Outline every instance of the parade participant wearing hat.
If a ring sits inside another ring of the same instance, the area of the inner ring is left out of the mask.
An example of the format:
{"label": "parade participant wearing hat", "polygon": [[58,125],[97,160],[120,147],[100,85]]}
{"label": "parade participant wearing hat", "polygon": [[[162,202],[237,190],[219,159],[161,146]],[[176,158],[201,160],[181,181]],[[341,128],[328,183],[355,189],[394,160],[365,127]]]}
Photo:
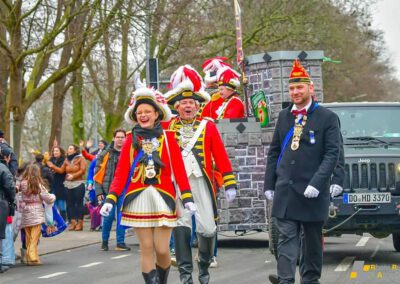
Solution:
{"label": "parade participant wearing hat", "polygon": [[240,74],[238,73],[229,66],[226,65],[218,69],[216,75],[218,87],[218,92],[213,94],[211,100],[207,103],[202,112],[202,117],[210,117],[214,119],[235,118],[244,118],[244,105],[239,96],[237,89],[240,85]]}
{"label": "parade participant wearing hat", "polygon": [[[175,140],[173,131],[163,131],[160,121],[168,121],[171,117],[171,113],[161,93],[149,88],[141,87],[134,91],[130,106],[125,114],[125,120],[130,123],[135,124],[131,133],[128,133],[122,149],[113,180],[101,212],[102,216],[108,216],[117,202],[122,202],[122,212],[119,217],[120,225],[134,227],[140,245],[141,257],[141,270],[146,283],[167,283],[170,264],[169,244],[172,228],[176,226],[177,215],[176,214],[175,201],[176,193],[180,195],[185,207],[191,215],[196,209],[187,177],[183,174],[185,170],[178,145]],[[173,183],[173,177],[179,187],[179,193],[175,192],[175,187]],[[154,254],[157,258],[154,264]]]}
{"label": "parade participant wearing hat", "polygon": [[276,218],[279,232],[278,249],[278,273],[279,283],[295,283],[296,263],[298,259],[300,244],[300,232],[305,232],[302,246],[303,254],[300,265],[304,268],[300,271],[302,283],[318,283],[321,276],[322,262],[322,227],[324,222],[328,217],[328,210],[330,198],[329,186],[331,177],[339,158],[341,144],[339,122],[337,115],[331,111],[319,105],[312,98],[313,87],[310,83],[310,76],[296,58],[289,79],[289,93],[293,104],[280,112],[268,155],[264,186],[266,198],[273,201],[272,216]]}
{"label": "parade participant wearing hat", "polygon": [[[215,124],[209,120],[196,117],[200,103],[209,101],[209,95],[204,90],[201,76],[189,65],[180,67],[172,74],[170,87],[173,89],[164,95],[169,105],[174,106],[179,115],[170,121],[168,128],[176,131],[176,138],[180,146],[182,155],[185,165],[186,172],[192,189],[193,197],[198,209],[195,216],[198,244],[198,256],[199,280],[201,284],[209,283],[210,276],[208,270],[213,256],[216,232],[217,204],[216,199],[217,189],[215,185],[213,174],[213,161],[218,169],[222,174],[226,197],[229,203],[235,199],[237,185],[226,150]],[[193,283],[192,275],[193,267],[190,240],[192,225],[190,213],[185,212],[178,220],[178,225],[174,230],[176,260],[180,274],[180,283]]]}

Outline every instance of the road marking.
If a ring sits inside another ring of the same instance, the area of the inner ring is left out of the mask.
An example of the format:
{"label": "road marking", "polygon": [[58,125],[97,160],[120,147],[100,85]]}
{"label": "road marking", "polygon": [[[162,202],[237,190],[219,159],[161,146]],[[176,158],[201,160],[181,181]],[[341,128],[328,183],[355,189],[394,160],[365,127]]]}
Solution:
{"label": "road marking", "polygon": [[343,272],[347,270],[352,264],[355,259],[355,256],[348,256],[347,258],[346,256],[336,268],[334,271],[337,272]]}
{"label": "road marking", "polygon": [[362,237],[358,242],[356,245],[356,247],[360,247],[365,246],[368,241],[370,238],[371,237]]}
{"label": "road marking", "polygon": [[123,255],[112,257],[110,258],[112,259],[119,259],[127,257],[133,255],[131,254],[125,254],[127,255]]}
{"label": "road marking", "polygon": [[380,240],[376,247],[374,251],[369,258],[371,260],[373,259],[379,250],[379,249],[381,245],[382,240]]}
{"label": "road marking", "polygon": [[104,263],[102,262],[94,262],[92,263],[80,266],[78,267],[81,268],[86,268],[98,265]]}
{"label": "road marking", "polygon": [[265,263],[267,264],[272,262],[270,260],[266,260]]}
{"label": "road marking", "polygon": [[68,272],[57,272],[55,273],[39,277],[37,278],[40,279],[46,279],[54,277],[65,274]]}

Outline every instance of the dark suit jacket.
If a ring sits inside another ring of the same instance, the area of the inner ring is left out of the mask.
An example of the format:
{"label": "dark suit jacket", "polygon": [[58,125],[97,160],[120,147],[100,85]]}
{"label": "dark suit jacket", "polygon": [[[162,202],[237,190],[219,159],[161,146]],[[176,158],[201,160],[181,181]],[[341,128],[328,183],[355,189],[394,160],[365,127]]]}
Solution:
{"label": "dark suit jacket", "polygon": [[[275,190],[273,203],[272,216],[280,218],[308,222],[325,221],[328,216],[328,209],[330,200],[329,195],[329,190],[330,180],[334,169],[337,164],[340,152],[341,143],[340,136],[339,120],[336,114],[320,105],[313,113],[309,114],[315,103],[314,101],[309,109],[308,119],[301,137],[299,149],[295,151],[291,150],[291,139],[285,150],[278,167],[277,162],[281,150],[281,146],[287,133],[294,124],[294,117],[290,112],[292,105],[280,112],[268,155],[264,186],[264,190]],[[311,185],[320,191],[318,198],[308,198],[304,197],[304,191],[308,185]],[[311,143],[310,138],[310,130],[314,131],[315,143]]]}

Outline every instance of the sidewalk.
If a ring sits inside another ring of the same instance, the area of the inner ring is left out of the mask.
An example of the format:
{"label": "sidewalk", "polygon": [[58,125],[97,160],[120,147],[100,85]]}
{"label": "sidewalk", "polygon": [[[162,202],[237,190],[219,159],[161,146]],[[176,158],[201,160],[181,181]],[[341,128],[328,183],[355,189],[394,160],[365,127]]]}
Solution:
{"label": "sidewalk", "polygon": [[[83,231],[68,231],[67,229],[62,233],[54,237],[49,238],[45,238],[41,237],[39,247],[39,255],[44,255],[67,250],[86,246],[94,244],[100,244],[102,240],[101,235],[101,231],[90,231],[90,219],[84,219],[84,226]],[[17,255],[20,255],[20,251],[21,245],[20,237],[19,235],[15,243],[15,250]],[[110,244],[113,245],[113,241],[116,238],[115,233],[115,223],[110,233]],[[126,234],[126,238],[133,236],[132,230],[128,230]]]}

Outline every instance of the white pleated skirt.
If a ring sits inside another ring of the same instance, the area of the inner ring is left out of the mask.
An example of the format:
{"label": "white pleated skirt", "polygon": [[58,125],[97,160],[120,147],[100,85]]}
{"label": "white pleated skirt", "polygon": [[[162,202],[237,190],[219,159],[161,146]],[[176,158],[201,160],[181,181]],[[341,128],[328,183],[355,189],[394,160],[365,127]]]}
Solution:
{"label": "white pleated skirt", "polygon": [[122,213],[121,224],[126,226],[133,227],[159,227],[164,226],[171,227],[175,227],[177,222],[177,217],[174,213],[169,207],[161,195],[154,186],[150,186],[145,189],[133,200],[123,209]]}

